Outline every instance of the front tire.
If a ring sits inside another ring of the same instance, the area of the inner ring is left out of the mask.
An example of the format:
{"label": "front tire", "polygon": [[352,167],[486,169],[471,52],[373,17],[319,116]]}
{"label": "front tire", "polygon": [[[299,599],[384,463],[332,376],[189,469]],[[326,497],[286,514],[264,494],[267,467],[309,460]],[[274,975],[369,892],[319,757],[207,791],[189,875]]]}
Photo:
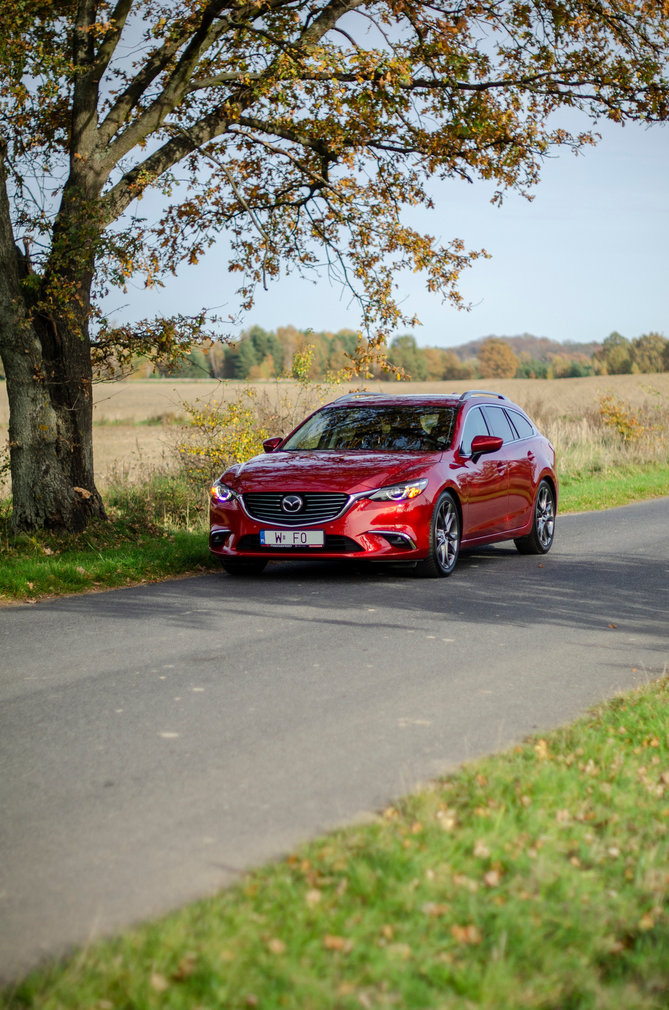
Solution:
{"label": "front tire", "polygon": [[228,575],[237,576],[255,576],[261,574],[267,565],[267,561],[263,559],[226,559],[220,561],[224,570]]}
{"label": "front tire", "polygon": [[449,576],[457,564],[461,539],[461,528],[459,512],[455,499],[450,492],[443,492],[436,503],[432,518],[430,533],[430,552],[425,559],[417,563],[416,574],[421,577],[436,578]]}
{"label": "front tire", "polygon": [[531,532],[525,537],[515,539],[516,549],[522,554],[546,554],[550,549],[554,540],[556,508],[554,491],[548,481],[542,479],[538,489],[534,509],[534,518]]}

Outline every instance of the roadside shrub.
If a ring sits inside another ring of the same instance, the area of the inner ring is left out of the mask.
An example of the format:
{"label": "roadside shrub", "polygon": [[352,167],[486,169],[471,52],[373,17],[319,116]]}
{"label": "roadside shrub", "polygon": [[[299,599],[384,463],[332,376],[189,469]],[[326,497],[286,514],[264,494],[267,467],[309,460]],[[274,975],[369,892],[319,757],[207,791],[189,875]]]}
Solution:
{"label": "roadside shrub", "polygon": [[[270,436],[286,434],[312,410],[333,397],[340,378],[332,376],[327,382],[316,383],[309,378],[314,350],[311,345],[294,353],[291,374],[282,378],[294,380],[288,388],[280,379],[268,387],[260,390],[255,386],[248,386],[237,393],[236,399],[222,405],[209,403],[198,400],[182,405],[188,421],[176,445],[180,471],[191,486],[202,488],[208,485],[229,466],[262,452],[262,442]],[[294,385],[297,381],[297,393]]]}
{"label": "roadside shrub", "polygon": [[185,403],[184,407],[189,423],[176,447],[182,473],[190,485],[203,487],[213,480],[232,463],[240,462],[262,451],[262,441],[270,436],[258,408],[258,395],[255,388],[250,387],[241,392],[237,400],[222,406],[203,403],[197,399],[194,403]]}
{"label": "roadside shrub", "polygon": [[616,431],[625,444],[637,443],[650,429],[640,421],[631,407],[612,394],[606,394],[599,397],[599,414],[603,425]]}
{"label": "roadside shrub", "polygon": [[573,412],[558,414],[550,403],[526,401],[522,405],[556,448],[559,476],[567,478],[583,478],[628,466],[669,462],[669,403],[656,390],[648,389],[649,398],[637,408],[610,393],[601,395],[591,407],[577,414]]}

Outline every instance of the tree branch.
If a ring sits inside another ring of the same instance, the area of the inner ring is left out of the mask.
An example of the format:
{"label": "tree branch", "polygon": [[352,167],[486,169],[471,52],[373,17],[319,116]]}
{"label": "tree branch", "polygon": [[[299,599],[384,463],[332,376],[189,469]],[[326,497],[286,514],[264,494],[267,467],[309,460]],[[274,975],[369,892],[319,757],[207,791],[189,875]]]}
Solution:
{"label": "tree branch", "polygon": [[363,5],[368,0],[332,0],[321,13],[308,25],[302,34],[300,41],[307,49],[317,45],[323,36],[329,32],[343,15],[350,12]]}
{"label": "tree branch", "polygon": [[112,58],[122,34],[129,13],[132,7],[133,0],[118,0],[117,4],[109,19],[113,27],[109,29],[98,50],[96,62],[96,74],[98,83],[104,74]]}
{"label": "tree branch", "polygon": [[142,162],[131,169],[108,191],[103,196],[101,202],[105,216],[108,221],[115,220],[129,205],[135,199],[143,193],[144,189],[193,150],[193,143],[200,147],[226,132],[229,125],[229,119],[217,110],[190,127],[187,134],[182,133],[171,138]]}
{"label": "tree branch", "polygon": [[[163,86],[160,95],[117,139],[109,152],[114,164],[138,143],[156,129],[172,109],[179,95],[185,92],[188,79],[202,53],[219,39],[233,22],[232,16],[227,18],[219,17],[224,9],[229,6],[227,0],[212,0],[201,13],[198,27],[193,31],[187,47]],[[167,42],[147,59],[142,70],[137,74],[109,112],[99,130],[99,146],[102,150],[110,145],[119,128],[128,118],[150,86],[167,68],[180,48],[182,36],[175,32],[172,41]],[[218,17],[218,24],[213,26]]]}

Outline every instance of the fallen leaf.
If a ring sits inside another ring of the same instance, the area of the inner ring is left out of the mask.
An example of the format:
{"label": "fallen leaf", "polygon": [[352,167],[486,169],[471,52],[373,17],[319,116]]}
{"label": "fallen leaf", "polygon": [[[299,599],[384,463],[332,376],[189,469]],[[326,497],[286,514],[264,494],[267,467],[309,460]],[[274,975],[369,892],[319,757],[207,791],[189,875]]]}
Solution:
{"label": "fallen leaf", "polygon": [[548,756],[548,745],[546,740],[542,738],[534,745],[534,749],[537,756],[540,760],[545,760]]}
{"label": "fallen leaf", "polygon": [[479,858],[489,858],[490,854],[490,850],[483,840],[478,839],[476,842],[474,848],[474,855]]}
{"label": "fallen leaf", "polygon": [[336,951],[340,951],[346,953],[350,952],[354,946],[353,941],[348,938],[336,935],[326,934],[323,939],[323,945],[327,950]]}
{"label": "fallen leaf", "polygon": [[306,903],[309,907],[313,907],[317,905],[321,900],[322,896],[322,892],[318,889],[312,888],[306,892],[305,899]]}
{"label": "fallen leaf", "polygon": [[432,918],[437,918],[447,914],[449,910],[448,906],[449,905],[431,902],[427,902],[422,907],[421,911],[426,915]]}
{"label": "fallen leaf", "polygon": [[388,950],[389,954],[398,957],[403,960],[409,960],[413,952],[409,944],[403,943],[396,943],[389,945]]}
{"label": "fallen leaf", "polygon": [[476,893],[479,887],[478,882],[463,874],[453,874],[453,883],[457,886],[463,887],[471,893]]}
{"label": "fallen leaf", "polygon": [[496,870],[491,870],[485,874],[484,879],[485,884],[489,887],[494,887],[498,885],[500,881],[500,873]]}
{"label": "fallen leaf", "polygon": [[451,831],[456,826],[457,820],[455,812],[451,810],[447,809],[445,810],[438,810],[436,816],[439,823],[442,828],[447,831]]}
{"label": "fallen leaf", "polygon": [[470,945],[479,945],[482,941],[482,936],[480,930],[473,924],[462,926],[455,924],[451,928],[451,934],[457,942],[464,943]]}
{"label": "fallen leaf", "polygon": [[161,993],[167,990],[169,986],[167,979],[161,973],[153,972],[150,977],[150,983],[155,992]]}
{"label": "fallen leaf", "polygon": [[285,953],[286,949],[286,944],[279,938],[275,937],[268,940],[267,946],[270,952],[276,955],[280,955]]}
{"label": "fallen leaf", "polygon": [[193,952],[189,952],[183,956],[176,970],[172,973],[172,978],[177,981],[182,981],[190,977],[195,971],[197,960],[197,955]]}

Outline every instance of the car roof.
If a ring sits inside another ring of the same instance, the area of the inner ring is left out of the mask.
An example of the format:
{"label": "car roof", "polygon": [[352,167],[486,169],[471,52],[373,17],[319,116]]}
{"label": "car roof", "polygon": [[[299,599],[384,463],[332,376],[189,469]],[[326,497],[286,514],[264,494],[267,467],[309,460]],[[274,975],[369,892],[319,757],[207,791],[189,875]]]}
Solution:
{"label": "car roof", "polygon": [[483,390],[476,390],[472,389],[461,393],[401,393],[395,394],[370,391],[358,391],[344,394],[327,405],[328,407],[338,405],[349,405],[356,402],[372,402],[381,406],[395,406],[400,403],[415,406],[454,406],[472,399],[485,402],[503,402],[508,405],[515,406],[507,397],[500,393]]}

